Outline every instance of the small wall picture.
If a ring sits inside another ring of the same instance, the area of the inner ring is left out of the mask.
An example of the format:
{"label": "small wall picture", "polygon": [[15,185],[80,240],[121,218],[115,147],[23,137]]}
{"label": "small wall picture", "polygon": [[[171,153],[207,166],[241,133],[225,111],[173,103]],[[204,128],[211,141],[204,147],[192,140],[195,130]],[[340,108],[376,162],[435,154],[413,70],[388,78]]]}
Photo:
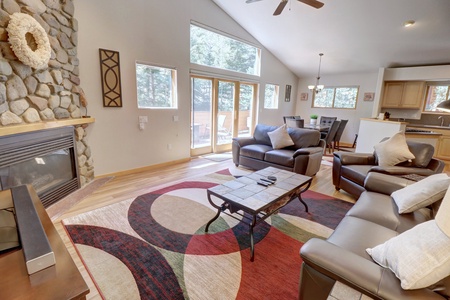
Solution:
{"label": "small wall picture", "polygon": [[290,102],[291,92],[291,85],[286,85],[285,94],[285,102]]}
{"label": "small wall picture", "polygon": [[303,101],[307,101],[308,99],[308,93],[301,93],[300,96],[300,100]]}
{"label": "small wall picture", "polygon": [[374,93],[372,92],[368,93],[364,93],[364,97],[363,100],[366,101],[373,101],[374,99]]}

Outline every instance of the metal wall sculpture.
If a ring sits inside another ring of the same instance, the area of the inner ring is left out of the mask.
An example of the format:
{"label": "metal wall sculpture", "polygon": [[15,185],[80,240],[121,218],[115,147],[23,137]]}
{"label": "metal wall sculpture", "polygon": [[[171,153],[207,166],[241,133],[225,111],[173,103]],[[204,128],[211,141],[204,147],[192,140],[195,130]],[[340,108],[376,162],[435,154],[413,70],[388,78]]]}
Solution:
{"label": "metal wall sculpture", "polygon": [[99,49],[100,61],[101,74],[102,80],[103,104],[104,107],[122,107],[121,86],[120,69],[120,65],[119,52],[110,50],[103,49]]}

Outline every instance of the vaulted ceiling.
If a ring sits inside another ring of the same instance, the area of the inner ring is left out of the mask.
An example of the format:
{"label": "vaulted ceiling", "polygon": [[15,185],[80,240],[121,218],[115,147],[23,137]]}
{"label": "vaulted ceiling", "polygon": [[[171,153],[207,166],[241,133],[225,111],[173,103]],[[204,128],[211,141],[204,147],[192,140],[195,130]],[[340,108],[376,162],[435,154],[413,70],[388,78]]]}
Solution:
{"label": "vaulted ceiling", "polygon": [[[280,1],[276,0],[263,0],[247,4],[245,0],[212,0],[270,51],[299,77],[316,76],[319,62],[319,53],[323,53],[321,74],[335,74],[369,72],[377,72],[379,67],[393,67],[444,64],[450,64],[450,0],[321,0],[325,5],[318,10],[296,0],[289,0],[283,12],[278,16],[272,16]],[[404,28],[403,23],[409,20],[415,20],[414,26]]]}

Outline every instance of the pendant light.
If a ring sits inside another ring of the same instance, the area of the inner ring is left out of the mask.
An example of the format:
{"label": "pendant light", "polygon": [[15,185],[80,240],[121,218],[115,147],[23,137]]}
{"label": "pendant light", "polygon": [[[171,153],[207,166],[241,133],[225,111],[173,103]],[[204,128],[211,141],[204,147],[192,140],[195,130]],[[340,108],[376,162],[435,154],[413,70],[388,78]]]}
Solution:
{"label": "pendant light", "polygon": [[316,79],[316,85],[309,85],[308,88],[309,89],[317,94],[318,93],[322,90],[323,90],[324,86],[319,84],[320,76],[321,60],[323,55],[324,55],[323,53],[319,53],[319,62],[318,75]]}

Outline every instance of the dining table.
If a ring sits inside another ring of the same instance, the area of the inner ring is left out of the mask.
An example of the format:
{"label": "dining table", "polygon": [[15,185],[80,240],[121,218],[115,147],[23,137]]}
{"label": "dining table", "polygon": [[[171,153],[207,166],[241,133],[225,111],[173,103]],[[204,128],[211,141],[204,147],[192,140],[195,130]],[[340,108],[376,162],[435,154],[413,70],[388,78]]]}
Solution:
{"label": "dining table", "polygon": [[328,131],[330,127],[331,126],[326,126],[318,124],[316,125],[308,124],[304,124],[304,128],[306,129],[310,129],[317,130],[321,132],[328,132]]}

